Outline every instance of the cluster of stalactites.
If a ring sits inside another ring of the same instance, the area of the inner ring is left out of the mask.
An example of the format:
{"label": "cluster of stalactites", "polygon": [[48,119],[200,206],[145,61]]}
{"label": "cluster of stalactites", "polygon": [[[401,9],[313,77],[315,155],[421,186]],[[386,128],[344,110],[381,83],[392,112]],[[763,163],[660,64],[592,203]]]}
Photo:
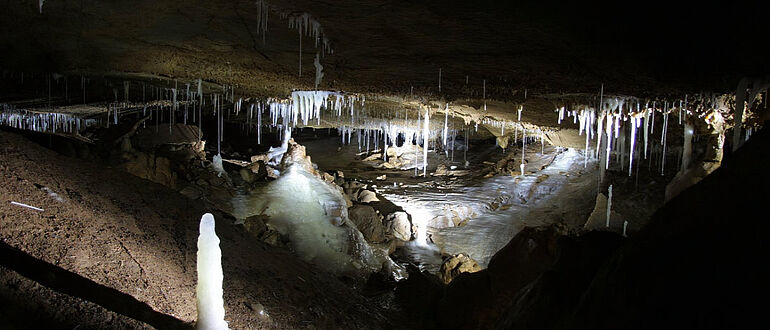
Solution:
{"label": "cluster of stalactites", "polygon": [[25,110],[19,110],[7,105],[3,105],[3,110],[0,114],[0,125],[2,125],[18,129],[27,130],[44,133],[54,133],[77,134],[87,127],[97,125],[96,119],[86,119],[70,114],[43,112],[33,112]]}
{"label": "cluster of stalactites", "polygon": [[282,123],[294,127],[301,125],[305,126],[312,125],[320,125],[324,110],[329,110],[335,114],[338,118],[343,116],[343,109],[349,110],[352,121],[356,113],[356,105],[366,101],[362,98],[359,103],[359,97],[352,95],[344,95],[338,92],[326,91],[293,91],[290,99],[268,99],[266,108],[270,111],[271,125],[276,126],[279,124],[279,119],[282,119]]}
{"label": "cluster of stalactites", "polygon": [[287,19],[289,28],[293,29],[297,29],[301,36],[309,37],[313,38],[316,48],[322,45],[322,51],[325,53],[332,53],[333,51],[330,46],[330,41],[324,34],[320,23],[308,13],[304,12],[299,14],[281,14],[282,18]]}
{"label": "cluster of stalactites", "polygon": [[[703,118],[715,113],[719,115],[718,107],[722,104],[721,99],[715,95],[706,95],[686,96],[682,99],[674,101],[664,100],[645,101],[643,105],[638,98],[628,97],[602,97],[599,109],[584,105],[562,106],[555,108],[558,115],[557,121],[560,125],[567,117],[572,117],[574,125],[579,123],[579,135],[586,131],[586,167],[591,140],[595,138],[594,131],[598,133],[596,137],[595,154],[597,158],[604,156],[604,169],[608,169],[610,164],[613,145],[613,141],[621,137],[621,129],[625,127],[626,123],[630,124],[630,145],[627,163],[629,176],[631,175],[634,161],[634,154],[637,143],[637,131],[642,128],[644,144],[639,151],[646,159],[648,155],[649,138],[655,131],[655,113],[659,113],[663,116],[660,143],[662,154],[660,166],[660,171],[663,175],[665,167],[666,138],[670,113],[678,113],[678,123],[686,126],[688,116],[695,116]],[[621,162],[625,161],[625,141],[622,142],[620,156]],[[602,144],[603,140],[605,148],[601,148]],[[616,146],[620,141],[614,141]]]}

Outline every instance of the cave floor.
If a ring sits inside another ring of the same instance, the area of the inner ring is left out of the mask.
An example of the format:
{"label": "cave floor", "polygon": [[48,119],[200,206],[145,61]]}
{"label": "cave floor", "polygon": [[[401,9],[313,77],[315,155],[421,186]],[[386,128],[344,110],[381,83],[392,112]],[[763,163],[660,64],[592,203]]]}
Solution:
{"label": "cave floor", "polygon": [[[2,243],[50,266],[57,271],[72,272],[99,286],[115,289],[149,306],[158,313],[189,323],[196,319],[195,294],[195,260],[199,218],[208,210],[167,188],[102,165],[60,155],[13,133],[0,130],[0,237]],[[213,212],[217,220],[217,232],[222,241],[226,319],[232,328],[302,328],[306,327],[377,328],[401,327],[404,320],[397,312],[372,302],[344,283],[300,260],[289,252],[259,243],[221,213]],[[1,297],[7,304],[19,306],[19,327],[56,324],[64,326],[89,325],[97,328],[118,326],[137,327],[137,322],[75,298],[70,300],[50,299],[59,293],[47,291],[34,283],[27,283],[9,270],[21,266],[5,259],[0,276]],[[11,204],[13,201],[44,209],[39,211]],[[268,316],[260,315],[262,308]]]}

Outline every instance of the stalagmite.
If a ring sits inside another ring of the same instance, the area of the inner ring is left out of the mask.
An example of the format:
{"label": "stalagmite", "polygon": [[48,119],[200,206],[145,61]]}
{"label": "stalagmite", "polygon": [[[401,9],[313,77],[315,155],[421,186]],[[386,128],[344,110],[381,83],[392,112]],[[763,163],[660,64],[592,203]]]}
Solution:
{"label": "stalagmite", "polygon": [[215,220],[212,214],[206,212],[201,219],[199,229],[199,235],[197,245],[198,250],[197,255],[197,270],[198,280],[196,288],[196,294],[198,317],[196,324],[196,329],[207,330],[212,330],[229,329],[227,323],[224,319],[225,314],[223,296],[223,272],[221,260],[222,259],[221,250],[219,246],[220,241],[215,232]]}
{"label": "stalagmite", "polygon": [[623,232],[622,236],[627,237],[627,233],[628,221],[624,221]]}
{"label": "stalagmite", "polygon": [[609,228],[610,224],[610,220],[611,210],[613,191],[612,193],[613,187],[611,184],[608,189],[607,212],[606,210],[606,227]]}

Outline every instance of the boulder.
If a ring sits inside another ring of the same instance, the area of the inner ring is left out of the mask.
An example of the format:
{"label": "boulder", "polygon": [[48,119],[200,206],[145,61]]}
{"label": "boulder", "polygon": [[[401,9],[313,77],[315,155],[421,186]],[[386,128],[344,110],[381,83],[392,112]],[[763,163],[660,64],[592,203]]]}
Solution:
{"label": "boulder", "polygon": [[373,154],[363,159],[363,161],[374,161],[382,158],[382,154],[378,153],[374,154]]}
{"label": "boulder", "polygon": [[[510,305],[518,292],[537,278],[552,265],[556,257],[556,243],[561,234],[555,227],[528,227],[519,232],[507,245],[493,256],[487,269],[473,273],[461,273],[446,286],[443,297],[437,304],[437,319],[439,328],[468,329],[483,329],[494,328],[505,308]],[[464,307],[463,313],[458,313],[458,302]]]}
{"label": "boulder", "polygon": [[666,186],[665,193],[665,201],[667,202],[678,195],[683,191],[699,182],[704,178],[710,174],[720,166],[720,163],[716,162],[699,162],[699,163],[684,171],[679,171],[669,184]]}
{"label": "boulder", "polygon": [[370,206],[364,205],[355,205],[348,209],[349,218],[363,235],[368,242],[377,243],[385,241],[385,228],[382,222],[382,217],[376,213],[375,209]]}
{"label": "boulder", "polygon": [[334,182],[335,178],[335,177],[326,172],[323,172],[323,179],[328,182]]}
{"label": "boulder", "polygon": [[245,219],[243,223],[245,230],[257,238],[260,238],[268,229],[266,225],[264,220],[265,216],[252,216]]}
{"label": "boulder", "polygon": [[249,169],[247,168],[242,168],[239,172],[240,175],[244,182],[252,183],[257,180],[256,179],[256,174]]}
{"label": "boulder", "polygon": [[384,223],[388,234],[389,235],[397,239],[404,241],[410,241],[412,234],[412,226],[407,213],[402,211],[397,211],[399,212],[394,212],[388,215]]}
{"label": "boulder", "polygon": [[380,201],[377,197],[375,192],[369,190],[363,189],[358,192],[357,197],[358,202],[363,203],[368,203]]}
{"label": "boulder", "polygon": [[448,284],[461,273],[474,273],[480,271],[481,269],[477,262],[465,254],[461,253],[450,257],[445,260],[440,267],[439,276],[444,283]]}
{"label": "boulder", "polygon": [[622,216],[615,211],[611,211],[610,221],[610,225],[609,229],[606,225],[607,198],[604,194],[600,193],[597,196],[596,203],[594,208],[583,228],[588,231],[599,230],[616,231],[614,232],[622,233],[623,221]]}
{"label": "boulder", "polygon": [[366,187],[366,185],[361,183],[357,181],[349,181],[344,183],[340,186],[343,188],[344,193],[350,196],[354,196],[356,194],[358,190]]}
{"label": "boulder", "polygon": [[445,176],[449,174],[449,170],[446,165],[442,164],[439,164],[437,167],[436,171],[431,175],[435,176]]}
{"label": "boulder", "polygon": [[253,163],[260,161],[264,163],[266,163],[269,161],[267,155],[268,154],[258,154],[260,155],[255,155],[250,157],[250,161]]}
{"label": "boulder", "polygon": [[135,176],[142,178],[164,185],[173,189],[176,188],[177,175],[171,169],[171,161],[167,158],[141,152],[128,154],[126,161],[122,165],[127,172]]}

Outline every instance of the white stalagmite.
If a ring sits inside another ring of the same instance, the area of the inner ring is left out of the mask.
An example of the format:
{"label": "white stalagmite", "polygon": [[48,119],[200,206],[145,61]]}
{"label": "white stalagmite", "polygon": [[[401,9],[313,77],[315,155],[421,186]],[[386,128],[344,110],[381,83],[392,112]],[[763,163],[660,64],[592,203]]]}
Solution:
{"label": "white stalagmite", "polygon": [[626,237],[627,237],[627,231],[628,221],[624,221],[623,232],[623,236]]}
{"label": "white stalagmite", "polygon": [[613,193],[612,190],[613,188],[611,184],[608,189],[608,197],[606,215],[606,227],[610,227],[610,217],[611,213],[612,197]]}
{"label": "white stalagmite", "polygon": [[202,216],[199,229],[200,233],[197,244],[198,249],[197,256],[197,270],[198,280],[196,290],[198,317],[196,325],[196,329],[215,330],[224,329],[228,329],[227,323],[224,319],[225,314],[223,298],[223,272],[221,260],[221,250],[219,246],[220,241],[215,232],[215,220],[212,214],[207,213]]}

